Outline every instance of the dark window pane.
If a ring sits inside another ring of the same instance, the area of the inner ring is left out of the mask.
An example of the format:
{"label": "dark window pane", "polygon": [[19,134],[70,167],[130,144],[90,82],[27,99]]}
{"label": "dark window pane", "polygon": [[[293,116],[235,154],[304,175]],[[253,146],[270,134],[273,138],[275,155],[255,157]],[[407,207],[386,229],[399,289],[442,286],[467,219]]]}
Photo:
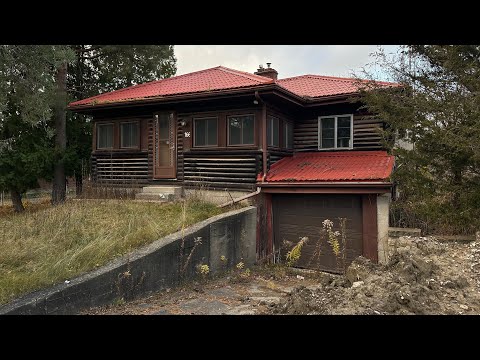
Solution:
{"label": "dark window pane", "polygon": [[242,124],[241,120],[237,117],[233,117],[229,119],[229,144],[232,145],[237,145],[241,144]]}
{"label": "dark window pane", "polygon": [[267,124],[268,124],[267,129],[267,141],[268,145],[273,146],[279,147],[279,119],[271,116],[269,116]]}
{"label": "dark window pane", "polygon": [[334,138],[334,129],[328,129],[322,128],[322,138]]}
{"label": "dark window pane", "polygon": [[350,127],[346,128],[337,128],[337,137],[340,138],[349,138],[350,136]]}
{"label": "dark window pane", "polygon": [[243,117],[243,144],[254,144],[254,117],[252,116],[247,116]]}
{"label": "dark window pane", "polygon": [[229,145],[248,145],[254,143],[254,116],[250,115],[245,116],[241,116],[229,117]]}
{"label": "dark window pane", "polygon": [[205,118],[203,119],[194,119],[194,146],[206,146],[217,145],[217,118]]}
{"label": "dark window pane", "polygon": [[322,118],[321,121],[321,148],[334,148],[334,136],[335,118]]}
{"label": "dark window pane", "polygon": [[334,125],[335,119],[333,118],[325,118],[321,119],[321,128],[324,129],[334,129]]}
{"label": "dark window pane", "polygon": [[339,128],[342,127],[346,127],[350,128],[350,116],[346,117],[338,117],[337,127]]}
{"label": "dark window pane", "polygon": [[113,124],[107,124],[105,125],[98,125],[97,128],[97,148],[112,148],[113,146]]}
{"label": "dark window pane", "polygon": [[123,148],[138,147],[138,123],[122,123],[121,125],[120,123],[121,129],[120,128],[121,137],[121,145],[119,145]]}
{"label": "dark window pane", "polygon": [[349,140],[351,139],[347,138],[337,138],[337,147],[349,147]]}
{"label": "dark window pane", "polygon": [[195,146],[205,146],[206,144],[206,124],[205,120],[197,120],[196,118],[195,122],[195,126],[194,139]]}
{"label": "dark window pane", "polygon": [[334,146],[334,139],[324,139],[326,138],[322,139],[322,148],[333,148]]}
{"label": "dark window pane", "polygon": [[207,120],[207,144],[210,145],[217,145],[217,119],[211,119]]}

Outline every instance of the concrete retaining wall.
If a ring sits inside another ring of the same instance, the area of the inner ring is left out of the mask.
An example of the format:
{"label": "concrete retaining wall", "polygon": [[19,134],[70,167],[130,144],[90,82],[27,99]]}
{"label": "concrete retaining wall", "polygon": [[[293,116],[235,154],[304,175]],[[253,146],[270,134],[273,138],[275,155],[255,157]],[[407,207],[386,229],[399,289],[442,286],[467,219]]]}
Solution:
{"label": "concrete retaining wall", "polygon": [[388,246],[389,216],[390,194],[385,194],[377,196],[377,220],[378,242],[378,259],[379,263],[384,264],[388,263],[388,257],[389,251]]}
{"label": "concrete retaining wall", "polygon": [[[242,260],[248,267],[256,262],[256,207],[249,207],[216,216],[176,233],[169,235],[126,256],[115,260],[104,266],[72,280],[67,284],[63,283],[47,289],[31,293],[0,308],[0,314],[73,314],[90,307],[104,305],[121,298],[128,300],[177,285],[184,279],[188,279],[197,275],[197,265],[208,264],[213,275],[226,267],[232,267]],[[184,271],[181,270],[190,252],[192,256]],[[200,238],[201,242],[192,253],[196,240]],[[226,265],[219,259],[222,255],[227,258]],[[184,243],[182,257],[181,253],[182,242]]]}

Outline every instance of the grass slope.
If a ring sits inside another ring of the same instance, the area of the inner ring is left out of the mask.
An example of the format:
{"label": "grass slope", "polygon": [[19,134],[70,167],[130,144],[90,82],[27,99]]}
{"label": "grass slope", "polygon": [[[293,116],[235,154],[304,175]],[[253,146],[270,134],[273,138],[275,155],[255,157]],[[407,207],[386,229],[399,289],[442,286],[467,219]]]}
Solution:
{"label": "grass slope", "polygon": [[135,248],[144,245],[181,229],[182,225],[187,226],[223,212],[211,204],[198,201],[186,201],[184,212],[181,203],[148,203],[129,201],[101,200],[91,201],[70,201],[63,205],[17,215],[4,214],[0,219],[0,304],[31,291],[69,279],[87,271],[103,265],[113,258],[123,255]]}

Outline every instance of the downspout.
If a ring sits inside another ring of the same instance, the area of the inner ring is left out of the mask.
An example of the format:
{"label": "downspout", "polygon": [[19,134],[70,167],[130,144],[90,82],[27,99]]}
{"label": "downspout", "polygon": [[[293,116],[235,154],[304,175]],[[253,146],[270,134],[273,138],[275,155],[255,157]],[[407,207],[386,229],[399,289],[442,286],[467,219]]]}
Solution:
{"label": "downspout", "polygon": [[265,180],[267,172],[267,125],[266,106],[265,102],[260,98],[258,91],[255,91],[255,97],[258,102],[262,104],[262,160],[263,164],[262,171],[263,175],[262,178],[262,182],[265,182]]}
{"label": "downspout", "polygon": [[245,195],[238,198],[236,198],[225,203],[217,206],[218,208],[222,208],[227,206],[232,205],[240,201],[245,200],[251,197],[258,195],[261,191],[261,187],[257,187],[257,189],[256,191]]}

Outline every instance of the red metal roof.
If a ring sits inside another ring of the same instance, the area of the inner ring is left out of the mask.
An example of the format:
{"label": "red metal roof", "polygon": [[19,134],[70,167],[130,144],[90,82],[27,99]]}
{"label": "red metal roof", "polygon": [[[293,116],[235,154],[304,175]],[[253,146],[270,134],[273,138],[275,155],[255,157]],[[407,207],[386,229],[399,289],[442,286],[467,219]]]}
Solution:
{"label": "red metal roof", "polygon": [[[286,157],[275,163],[268,172],[265,181],[270,182],[284,182],[313,181],[317,182],[328,181],[386,181],[389,177],[393,169],[394,161],[394,156],[388,155],[386,151],[357,151],[323,152],[296,153],[291,157]],[[257,179],[261,182],[261,174]]]}
{"label": "red metal roof", "polygon": [[[303,75],[294,77],[276,80],[278,85],[300,96],[307,97],[319,97],[344,94],[349,94],[357,92],[362,84],[367,84],[371,82],[367,80],[361,80],[359,84],[358,79],[313,75]],[[382,86],[399,86],[396,83],[375,81],[375,83]]]}
{"label": "red metal roof", "polygon": [[[358,91],[358,83],[356,79],[313,75],[306,75],[276,80],[266,77],[219,66],[212,68],[137,85],[99,95],[70,103],[67,107],[88,106],[109,103],[116,103],[128,101],[135,101],[150,98],[161,98],[176,95],[195,93],[206,93],[214,91],[220,92],[226,90],[247,87],[254,87],[267,84],[274,84],[283,88],[292,93],[302,97],[319,98],[317,97],[354,93]],[[386,86],[399,86],[395,83],[382,82],[375,83]],[[367,80],[361,80],[366,84]]]}
{"label": "red metal roof", "polygon": [[273,79],[227,68],[222,66],[218,66],[213,68],[141,84],[110,92],[102,94],[75,102],[70,103],[69,107],[85,105],[91,105],[103,103],[112,103],[136,100],[154,97],[160,97],[183,94],[214,91],[246,87],[265,84],[274,83]]}

